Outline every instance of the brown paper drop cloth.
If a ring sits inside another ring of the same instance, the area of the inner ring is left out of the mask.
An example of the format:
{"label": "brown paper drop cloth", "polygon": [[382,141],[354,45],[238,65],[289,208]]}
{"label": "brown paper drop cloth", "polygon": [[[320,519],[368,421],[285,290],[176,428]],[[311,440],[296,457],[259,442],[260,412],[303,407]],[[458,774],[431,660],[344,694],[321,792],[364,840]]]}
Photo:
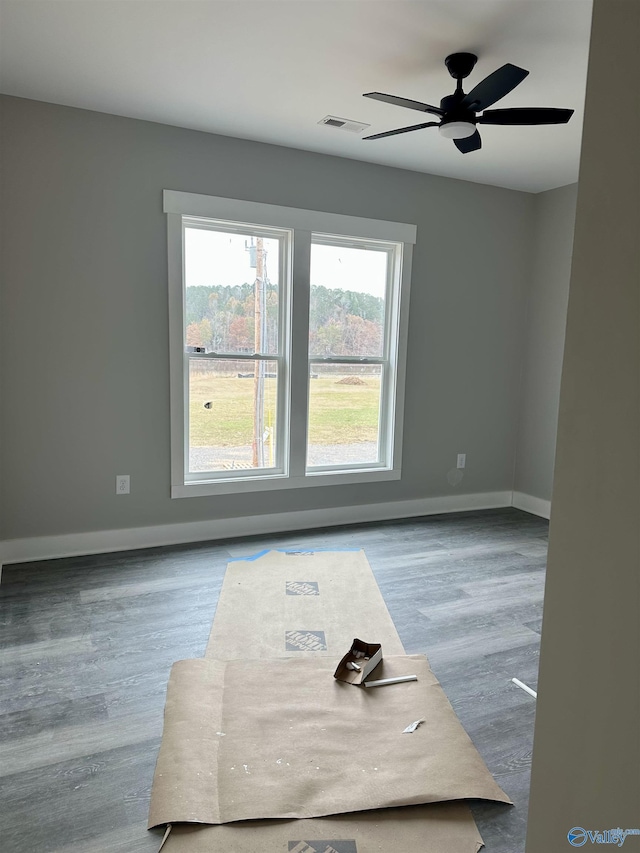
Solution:
{"label": "brown paper drop cloth", "polygon": [[[404,853],[475,853],[483,844],[467,805],[460,801],[398,806],[405,796],[411,802],[452,793],[448,776],[452,755],[462,757],[456,775],[457,790],[510,802],[488,773],[422,656],[404,656],[404,649],[363,552],[307,552],[294,554],[271,551],[254,560],[229,563],[204,660],[179,662],[172,671],[165,710],[165,730],[153,787],[149,826],[175,821],[162,853],[213,853],[222,850],[238,853]],[[421,681],[367,691],[326,678],[356,637],[383,644],[385,675],[408,662]],[[399,735],[411,744],[411,758],[394,750],[396,770],[400,753],[406,766],[394,788],[379,784],[382,761],[372,763],[395,735],[395,719],[404,727],[425,714],[422,700],[419,709],[399,698],[416,685],[426,703],[436,710],[415,733]],[[292,732],[296,737],[289,747],[289,767],[303,762],[299,743],[307,750],[310,769],[280,790],[283,774],[262,785],[270,760],[279,771],[285,756],[271,754]],[[359,811],[291,820],[256,819],[208,825],[199,822],[248,813],[255,815],[273,807],[275,794],[276,811],[305,814],[337,807]],[[317,785],[327,759],[340,756],[340,785],[331,784],[331,795]],[[419,763],[429,762],[416,745],[434,741],[426,752],[432,770],[441,767],[434,781],[425,781],[416,770],[415,753],[420,751]],[[332,729],[323,763],[315,762],[317,741],[307,736],[318,729]],[[262,766],[239,760],[236,751],[260,742]],[[341,772],[347,764],[339,742],[346,740],[360,762],[357,769]],[[368,713],[370,708],[385,709],[382,740],[374,733],[373,718],[379,727],[381,715]],[[374,776],[364,784],[354,784],[353,773]],[[239,768],[246,778],[241,782],[227,778]],[[393,808],[374,809],[371,804],[389,800]],[[278,658],[287,658],[292,662],[277,671]],[[257,799],[246,795],[249,776]],[[319,683],[325,686],[320,692],[331,706],[319,704]],[[445,727],[437,733],[439,715],[445,716]],[[291,729],[281,727],[296,719],[301,724]],[[344,699],[336,690],[357,691]],[[260,713],[246,715],[247,707],[257,707]],[[339,789],[352,779],[344,798]],[[285,715],[294,707],[299,708],[295,717]],[[281,728],[274,739],[278,718]]]}
{"label": "brown paper drop cloth", "polygon": [[214,826],[175,825],[161,853],[277,853],[477,853],[482,846],[482,841],[466,804],[452,802],[431,805],[373,811],[302,820],[278,821],[251,821]]}
{"label": "brown paper drop cloth", "polygon": [[384,655],[403,654],[404,649],[363,551],[285,553],[272,550],[256,560],[229,562],[225,576],[205,657],[220,660],[265,658],[330,656],[337,663],[348,650],[354,637],[382,644]]}
{"label": "brown paper drop cloth", "polygon": [[[321,658],[221,662],[205,660],[180,661],[173,666],[169,683],[163,738],[152,791],[149,826],[190,820],[212,824],[263,818],[306,818],[365,810],[469,798],[511,802],[495,782],[452,709],[423,655],[386,657],[375,673],[383,678],[417,673],[418,681],[370,689],[348,685],[333,678],[334,662]],[[402,733],[405,727],[421,717],[427,721],[411,734]]]}

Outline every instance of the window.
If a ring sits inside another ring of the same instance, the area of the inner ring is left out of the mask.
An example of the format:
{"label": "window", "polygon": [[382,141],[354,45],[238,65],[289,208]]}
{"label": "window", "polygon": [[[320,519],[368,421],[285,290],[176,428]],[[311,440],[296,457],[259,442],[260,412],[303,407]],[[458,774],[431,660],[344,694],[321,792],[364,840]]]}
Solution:
{"label": "window", "polygon": [[414,226],[171,191],[164,191],[164,209],[168,216],[171,400],[172,497],[181,497],[269,489],[399,479],[401,469],[401,436],[408,293]]}

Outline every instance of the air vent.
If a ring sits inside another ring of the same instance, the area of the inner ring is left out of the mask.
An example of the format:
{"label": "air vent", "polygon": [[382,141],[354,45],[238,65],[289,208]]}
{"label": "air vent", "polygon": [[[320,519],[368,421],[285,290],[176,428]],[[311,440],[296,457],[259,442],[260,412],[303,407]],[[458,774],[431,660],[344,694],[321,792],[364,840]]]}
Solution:
{"label": "air vent", "polygon": [[354,133],[359,133],[371,126],[368,124],[328,115],[317,123],[320,124],[346,131]]}

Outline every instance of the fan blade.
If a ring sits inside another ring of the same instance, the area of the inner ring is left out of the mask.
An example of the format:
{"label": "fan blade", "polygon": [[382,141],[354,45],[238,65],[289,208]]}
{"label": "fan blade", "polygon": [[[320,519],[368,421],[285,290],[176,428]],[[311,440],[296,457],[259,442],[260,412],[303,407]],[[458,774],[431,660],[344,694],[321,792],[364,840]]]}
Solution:
{"label": "fan blade", "polygon": [[362,96],[376,100],[408,108],[441,116],[444,116],[444,111],[438,107],[409,99],[377,92],[366,93]]}
{"label": "fan blade", "polygon": [[428,122],[426,123],[401,128],[364,137],[362,139],[378,139],[413,131],[432,126],[438,126],[439,122]]}
{"label": "fan blade", "polygon": [[507,63],[488,76],[471,90],[462,100],[461,105],[469,108],[473,102],[479,102],[472,108],[477,112],[482,111],[509,93],[527,77],[529,72],[513,64]]}
{"label": "fan blade", "polygon": [[530,125],[559,124],[568,122],[574,111],[570,109],[542,108],[513,108],[507,109],[489,110],[476,119],[478,123],[498,125]]}
{"label": "fan blade", "polygon": [[480,149],[482,146],[481,136],[477,130],[470,136],[465,138],[453,140],[456,147],[463,153],[468,153]]}

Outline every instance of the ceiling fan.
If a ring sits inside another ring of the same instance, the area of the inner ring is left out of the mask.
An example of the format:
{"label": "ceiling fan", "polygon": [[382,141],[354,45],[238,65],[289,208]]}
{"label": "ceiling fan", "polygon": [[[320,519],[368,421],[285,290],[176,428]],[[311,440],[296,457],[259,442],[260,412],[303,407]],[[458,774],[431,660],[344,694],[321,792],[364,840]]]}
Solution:
{"label": "ceiling fan", "polygon": [[365,93],[366,97],[438,116],[441,121],[432,121],[363,137],[370,140],[382,138],[434,126],[438,127],[441,135],[452,140],[460,152],[465,153],[480,149],[482,144],[476,124],[510,125],[514,126],[568,123],[574,111],[569,109],[527,107],[506,109],[486,110],[492,105],[510,92],[525,79],[529,72],[515,65],[507,63],[489,75],[465,95],[462,88],[462,80],[469,76],[477,61],[477,55],[462,52],[446,56],[445,63],[450,75],[458,82],[454,94],[442,98],[438,107],[413,100],[377,92]]}

